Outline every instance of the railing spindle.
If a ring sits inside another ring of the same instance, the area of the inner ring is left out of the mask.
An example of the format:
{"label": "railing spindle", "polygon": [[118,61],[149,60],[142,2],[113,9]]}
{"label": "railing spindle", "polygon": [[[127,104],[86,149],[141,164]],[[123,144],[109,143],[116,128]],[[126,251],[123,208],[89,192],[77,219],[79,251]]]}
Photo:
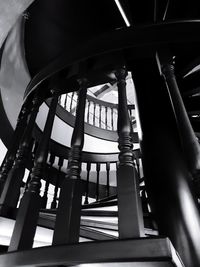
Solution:
{"label": "railing spindle", "polygon": [[90,123],[90,107],[91,103],[88,99],[88,105],[87,118],[87,123]]}
{"label": "railing spindle", "polygon": [[85,200],[84,204],[89,204],[88,200],[89,190],[89,179],[91,167],[91,163],[89,161],[87,164],[87,173],[86,188]]}
{"label": "railing spindle", "polygon": [[109,108],[105,107],[105,129],[108,129],[108,109]]}
{"label": "railing spindle", "polygon": [[102,106],[100,104],[99,109],[99,128],[101,128],[101,123],[102,115],[101,117],[102,110]]}
{"label": "railing spindle", "polygon": [[60,157],[58,163],[59,168],[58,171],[56,182],[54,190],[54,195],[53,200],[51,204],[51,209],[56,209],[57,207],[57,200],[58,190],[60,182],[61,167],[62,169],[64,159]]}
{"label": "railing spindle", "polygon": [[97,163],[96,166],[97,175],[96,188],[96,201],[100,200],[99,199],[99,181],[100,167],[100,163]]}
{"label": "railing spindle", "polygon": [[[42,202],[41,206],[44,210],[46,208],[48,201],[48,192],[50,183],[50,179],[49,175],[47,171],[45,171],[47,174],[45,186],[44,193],[42,198]],[[49,170],[50,171],[54,163],[55,159],[55,155],[53,154],[51,154],[50,157],[49,161],[50,165],[48,166]]]}
{"label": "railing spindle", "polygon": [[114,132],[114,108],[111,108],[111,127]]}
{"label": "railing spindle", "polygon": [[93,126],[95,126],[95,122],[96,114],[95,116],[96,110],[96,104],[97,103],[93,102],[94,107],[93,112],[94,112],[93,115]]}
{"label": "railing spindle", "polygon": [[13,251],[23,249],[30,249],[32,246],[37,224],[38,217],[41,206],[40,187],[41,189],[41,180],[44,174],[48,153],[48,148],[51,134],[57,105],[58,101],[58,95],[52,98],[47,118],[42,136],[38,147],[37,152],[35,157],[34,166],[31,173],[31,180],[27,189],[21,201],[15,224],[13,233],[11,239],[10,245],[8,251]]}
{"label": "railing spindle", "polygon": [[62,105],[61,100],[61,96],[63,95],[60,95],[58,99],[58,103],[61,105]]}
{"label": "railing spindle", "polygon": [[78,99],[78,103],[76,113],[76,117],[74,129],[71,142],[71,147],[70,154],[68,160],[68,164],[67,173],[62,185],[60,195],[57,213],[54,233],[53,240],[53,245],[68,243],[77,243],[79,239],[80,223],[81,208],[82,196],[82,183],[80,178],[81,166],[81,152],[83,147],[84,141],[84,118],[87,88],[87,82],[84,80],[80,80],[80,87]]}
{"label": "railing spindle", "polygon": [[119,230],[119,238],[136,238],[144,236],[144,226],[141,202],[139,188],[139,183],[136,170],[134,164],[134,156],[132,150],[133,146],[130,134],[131,134],[131,127],[127,104],[126,87],[126,79],[127,73],[126,69],[123,67],[116,70],[115,74],[117,79],[118,93],[118,120],[119,150],[120,150],[119,157],[119,166],[117,169],[117,181],[118,203]]}
{"label": "railing spindle", "polygon": [[72,112],[73,104],[74,92],[73,92],[71,96],[70,109],[70,114]]}
{"label": "railing spindle", "polygon": [[65,94],[64,107],[67,111],[67,94]]}
{"label": "railing spindle", "polygon": [[110,194],[110,162],[107,162],[106,165],[107,180],[106,187],[106,196],[108,197]]}

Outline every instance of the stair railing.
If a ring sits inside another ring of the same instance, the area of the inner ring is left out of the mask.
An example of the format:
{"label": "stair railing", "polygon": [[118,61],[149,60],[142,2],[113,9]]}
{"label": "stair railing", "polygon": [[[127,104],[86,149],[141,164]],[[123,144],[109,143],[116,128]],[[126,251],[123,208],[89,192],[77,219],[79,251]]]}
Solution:
{"label": "stair railing", "polygon": [[[89,95],[87,95],[86,102],[85,117],[84,121],[86,123],[99,128],[102,129],[110,131],[117,131],[118,108],[118,104],[114,104],[109,102],[106,102],[96,98]],[[65,110],[73,115],[75,115],[75,113],[77,105],[77,92],[74,92],[70,93],[64,94],[59,97],[59,103]],[[135,106],[133,105],[128,105],[128,108],[129,114],[132,119],[132,123],[135,124]]]}

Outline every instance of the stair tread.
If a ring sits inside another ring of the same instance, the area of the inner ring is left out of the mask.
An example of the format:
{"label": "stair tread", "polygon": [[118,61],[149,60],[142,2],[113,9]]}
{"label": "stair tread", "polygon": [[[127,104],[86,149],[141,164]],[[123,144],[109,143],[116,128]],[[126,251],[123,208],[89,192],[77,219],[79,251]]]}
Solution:
{"label": "stair tread", "polygon": [[[8,266],[12,267],[21,266],[41,266],[41,261],[43,266],[58,265],[66,265],[68,266],[82,264],[92,262],[97,262],[101,263],[106,262],[131,262],[131,267],[133,262],[137,263],[137,267],[139,262],[145,265],[139,265],[146,267],[154,266],[158,267],[183,266],[180,261],[171,243],[168,238],[162,238],[146,238],[123,240],[119,240],[96,242],[90,242],[68,245],[62,245],[52,246],[23,251],[14,252],[0,255],[0,267]],[[160,264],[158,265],[152,265],[153,262]]]}

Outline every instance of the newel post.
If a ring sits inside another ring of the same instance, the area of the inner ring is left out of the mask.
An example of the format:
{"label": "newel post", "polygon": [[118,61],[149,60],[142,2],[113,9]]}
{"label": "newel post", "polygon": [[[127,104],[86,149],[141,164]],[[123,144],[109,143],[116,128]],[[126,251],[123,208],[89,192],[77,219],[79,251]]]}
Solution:
{"label": "newel post", "polygon": [[119,151],[120,149],[119,158],[119,164],[117,168],[117,181],[118,203],[119,234],[119,238],[136,238],[144,236],[144,227],[143,216],[139,191],[139,184],[137,172],[134,163],[134,155],[132,150],[133,146],[131,136],[131,126],[129,114],[127,105],[126,86],[126,80],[127,72],[125,67],[120,67],[122,68],[117,69],[115,73],[117,79],[118,93],[118,121]]}
{"label": "newel post", "polygon": [[48,155],[48,149],[55,115],[58,99],[58,95],[52,98],[47,118],[42,136],[37,150],[34,162],[34,166],[31,173],[31,179],[23,197],[22,198],[17,216],[15,226],[8,251],[13,251],[23,249],[28,249],[32,247],[34,237],[37,225],[37,223],[40,207],[41,209],[41,195],[40,197],[41,180],[44,176],[44,172]]}
{"label": "newel post", "polygon": [[71,149],[68,161],[67,173],[63,182],[61,189],[58,207],[54,234],[53,241],[54,246],[58,244],[77,243],[79,241],[80,221],[81,210],[82,194],[83,191],[80,177],[81,169],[81,154],[84,142],[84,124],[85,108],[87,89],[87,80],[79,80],[80,88],[78,98],[78,102],[76,112],[76,117],[74,129],[71,141]]}

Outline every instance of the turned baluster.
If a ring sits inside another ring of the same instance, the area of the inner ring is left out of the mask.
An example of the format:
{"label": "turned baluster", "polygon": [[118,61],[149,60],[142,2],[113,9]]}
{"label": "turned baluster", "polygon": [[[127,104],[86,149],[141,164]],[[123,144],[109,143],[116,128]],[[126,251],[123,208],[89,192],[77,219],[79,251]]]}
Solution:
{"label": "turned baluster", "polygon": [[105,107],[105,129],[108,129],[108,109],[109,108]]}
{"label": "turned baluster", "polygon": [[76,93],[73,92],[71,96],[70,109],[70,113],[72,113],[73,106],[73,102],[74,94]]}
{"label": "turned baluster", "polygon": [[64,159],[60,157],[58,163],[59,168],[58,171],[56,182],[54,190],[54,195],[53,200],[51,204],[51,209],[56,209],[57,207],[57,200],[58,190],[60,183],[60,181],[61,169],[63,165]]}
{"label": "turned baluster", "polygon": [[96,166],[97,177],[96,184],[96,201],[100,200],[99,199],[99,181],[100,167],[100,163],[97,163]]}
{"label": "turned baluster", "polygon": [[138,157],[135,157],[136,164],[137,170],[137,172],[139,180],[141,179],[140,170],[140,162]]}
{"label": "turned baluster", "polygon": [[101,128],[101,117],[102,119],[101,115],[102,111],[102,106],[100,104],[99,111],[99,128]]}
{"label": "turned baluster", "polygon": [[148,204],[147,197],[146,196],[146,192],[144,188],[141,193],[142,204],[143,212],[145,213],[149,213]]}
{"label": "turned baluster", "polygon": [[110,194],[110,162],[107,162],[106,165],[107,180],[106,185],[106,196],[108,197]]}
{"label": "turned baluster", "polygon": [[140,195],[139,188],[139,184],[136,170],[134,164],[134,155],[132,150],[133,146],[131,138],[131,127],[127,104],[126,87],[126,80],[127,72],[124,66],[121,68],[116,70],[115,74],[117,79],[118,93],[118,120],[119,152],[119,165],[117,169],[117,181],[118,207],[119,229],[119,238],[135,238],[139,237],[144,236],[144,227],[143,218]]}
{"label": "turned baluster", "polygon": [[[41,189],[41,180],[44,176],[44,172],[48,155],[48,148],[51,134],[57,105],[58,101],[58,95],[52,98],[47,118],[42,136],[36,153],[34,164],[31,174],[31,179],[27,189],[21,201],[15,224],[13,233],[11,239],[10,245],[8,250],[11,251],[23,249],[30,249],[32,246],[37,224],[38,217],[41,206],[40,187]],[[52,93],[56,92],[52,90]]]}
{"label": "turned baluster", "polygon": [[46,174],[47,172],[47,175],[46,180],[44,193],[42,199],[42,205],[41,205],[44,210],[47,206],[48,200],[48,192],[50,183],[50,179],[49,174],[50,176],[51,169],[54,163],[55,159],[55,155],[51,154],[50,157],[49,161],[50,165],[48,167],[49,171],[45,171]]}
{"label": "turned baluster", "polygon": [[88,99],[88,107],[87,118],[87,122],[89,125],[90,121],[90,107],[91,103]]}
{"label": "turned baluster", "polygon": [[0,173],[0,195],[2,191],[9,172],[11,169],[13,165],[18,147],[19,147],[19,144],[21,137],[23,134],[26,128],[29,114],[30,114],[31,106],[32,103],[25,103],[22,107],[18,117],[17,124],[14,133],[12,137],[10,148],[8,148],[8,150],[4,158],[3,162],[1,166]]}
{"label": "turned baluster", "polygon": [[67,94],[65,94],[64,98],[65,97],[64,103],[64,107],[67,111]]}
{"label": "turned baluster", "polygon": [[2,216],[6,216],[11,215],[11,214],[17,206],[18,201],[20,194],[20,189],[22,180],[24,176],[27,161],[29,154],[30,143],[31,141],[33,129],[35,124],[35,120],[38,112],[40,100],[38,96],[35,96],[32,102],[32,106],[31,113],[28,123],[28,124],[21,139],[19,146],[13,166],[8,175],[1,195],[0,200],[0,212]]}
{"label": "turned baluster", "polygon": [[89,204],[88,198],[89,192],[89,179],[91,167],[91,163],[89,161],[87,164],[87,174],[86,187],[86,191],[84,204]]}
{"label": "turned baluster", "polygon": [[76,117],[74,129],[71,142],[71,147],[70,154],[68,160],[68,164],[67,173],[62,185],[60,195],[57,213],[56,219],[55,228],[53,239],[53,244],[75,243],[79,241],[80,222],[80,218],[82,197],[82,184],[80,179],[81,165],[81,152],[83,147],[84,139],[84,119],[85,107],[87,88],[87,82],[84,80],[79,80],[80,88],[78,98],[78,103],[76,113]]}
{"label": "turned baluster", "polygon": [[114,132],[114,108],[111,108],[111,128]]}
{"label": "turned baluster", "polygon": [[95,122],[96,114],[96,103],[93,102],[94,108],[93,113],[94,111],[93,118],[93,126],[95,126]]}
{"label": "turned baluster", "polygon": [[62,104],[61,101],[61,94],[58,99],[58,104],[62,105],[60,104]]}

